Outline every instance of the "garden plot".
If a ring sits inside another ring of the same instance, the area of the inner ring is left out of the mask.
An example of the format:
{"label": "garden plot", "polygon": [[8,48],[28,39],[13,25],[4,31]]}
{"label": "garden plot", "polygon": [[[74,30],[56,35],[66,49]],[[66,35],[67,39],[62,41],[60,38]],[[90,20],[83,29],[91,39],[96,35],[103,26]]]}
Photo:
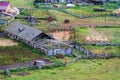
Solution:
{"label": "garden plot", "polygon": [[89,36],[86,37],[86,41],[95,42],[109,42],[108,38],[105,36],[96,31],[94,28],[89,28]]}
{"label": "garden plot", "polygon": [[52,34],[55,39],[61,41],[69,41],[71,34],[71,32],[69,31],[54,31],[56,32],[51,32],[48,34]]}
{"label": "garden plot", "polygon": [[108,37],[108,38],[111,43],[116,43],[117,44],[118,43],[119,45],[120,41],[120,28],[96,28],[97,31],[102,34]]}
{"label": "garden plot", "polygon": [[19,44],[9,39],[0,39],[0,46],[11,46]]}

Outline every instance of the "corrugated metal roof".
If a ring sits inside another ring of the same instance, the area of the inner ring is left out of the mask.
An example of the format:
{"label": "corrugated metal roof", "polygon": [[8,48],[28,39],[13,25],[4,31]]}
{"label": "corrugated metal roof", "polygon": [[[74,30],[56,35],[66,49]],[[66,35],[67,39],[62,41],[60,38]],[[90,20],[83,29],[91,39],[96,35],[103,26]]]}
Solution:
{"label": "corrugated metal roof", "polygon": [[15,35],[16,35],[21,38],[25,40],[30,41],[36,37],[37,36],[41,34],[43,32],[40,30],[38,30],[34,28],[30,27],[29,26],[18,23],[15,22],[13,23],[7,28],[5,30]]}

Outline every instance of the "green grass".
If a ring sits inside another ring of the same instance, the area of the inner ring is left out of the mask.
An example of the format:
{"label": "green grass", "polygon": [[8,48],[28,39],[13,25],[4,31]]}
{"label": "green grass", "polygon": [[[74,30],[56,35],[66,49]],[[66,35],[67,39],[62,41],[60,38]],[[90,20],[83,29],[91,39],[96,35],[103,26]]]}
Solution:
{"label": "green grass", "polygon": [[96,28],[97,31],[102,34],[106,36],[107,36],[111,43],[120,43],[120,28]]}
{"label": "green grass", "polygon": [[85,39],[89,33],[88,28],[84,27],[77,27],[79,28],[75,28],[75,32],[76,40],[80,43],[84,42],[85,40]]}
{"label": "green grass", "polygon": [[20,44],[15,46],[10,46],[4,47],[0,46],[0,65],[5,65],[14,64],[22,62],[28,61],[42,57],[39,55],[43,53],[38,52],[40,53],[38,53],[35,49],[33,49],[30,47],[24,44]]}
{"label": "green grass", "polygon": [[120,55],[120,47],[110,46],[83,46],[84,48],[93,53],[98,54],[109,54],[116,55]]}
{"label": "green grass", "polygon": [[[61,67],[50,69],[34,70],[27,70],[19,72],[14,72],[12,73],[12,77],[10,78],[6,78],[6,80],[119,80],[120,78],[120,72],[119,74],[120,70],[120,59],[116,58],[114,59],[105,60],[103,59],[99,59],[83,60],[85,59],[80,60],[76,63],[69,65],[65,67]],[[3,75],[1,75],[1,80],[2,80],[3,77],[4,79]],[[25,75],[20,75],[20,74],[24,74]]]}
{"label": "green grass", "polygon": [[50,16],[49,12],[47,10],[41,9],[36,9],[38,10],[33,10],[32,13],[33,16],[35,16],[35,18],[46,18]]}
{"label": "green grass", "polygon": [[30,8],[32,4],[33,0],[2,0],[5,1],[9,1],[11,5],[11,6],[15,7],[19,7],[22,8],[20,7],[25,8],[23,7],[27,8]]}
{"label": "green grass", "polygon": [[94,22],[94,20],[99,22],[103,22],[104,25],[105,23],[105,19],[106,21],[106,23],[115,22],[115,24],[118,23],[119,25],[120,19],[120,18],[115,16],[105,16],[107,17],[103,16],[98,17],[89,18],[87,18],[93,20]]}
{"label": "green grass", "polygon": [[[114,3],[107,3],[103,5],[98,6],[100,5],[96,6],[97,5],[91,6],[77,6],[73,8],[70,8],[66,9],[66,10],[71,12],[77,14],[85,16],[95,15],[108,14],[114,10],[116,6],[116,4]],[[106,10],[106,12],[96,12],[95,13],[94,8],[105,8]]]}
{"label": "green grass", "polygon": [[55,10],[49,10],[50,14],[56,18],[58,20],[56,21],[62,22],[66,19],[72,20],[76,18],[72,16],[62,12]]}

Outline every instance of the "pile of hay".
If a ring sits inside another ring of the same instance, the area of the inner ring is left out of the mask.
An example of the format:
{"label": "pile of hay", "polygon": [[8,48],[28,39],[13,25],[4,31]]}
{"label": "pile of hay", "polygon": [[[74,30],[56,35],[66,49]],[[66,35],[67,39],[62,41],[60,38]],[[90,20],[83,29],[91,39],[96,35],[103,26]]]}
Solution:
{"label": "pile of hay", "polygon": [[116,14],[120,14],[120,8],[115,10],[111,13]]}

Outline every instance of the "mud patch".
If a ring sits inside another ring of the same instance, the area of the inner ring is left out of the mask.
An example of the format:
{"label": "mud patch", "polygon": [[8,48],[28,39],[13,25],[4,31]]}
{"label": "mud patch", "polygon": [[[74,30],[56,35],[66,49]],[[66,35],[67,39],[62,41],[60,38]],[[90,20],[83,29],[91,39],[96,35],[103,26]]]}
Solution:
{"label": "mud patch", "polygon": [[48,33],[52,35],[53,35],[53,36],[56,40],[63,41],[69,41],[69,40],[71,36],[71,32],[69,31],[56,31]]}
{"label": "mud patch", "polygon": [[7,39],[1,39],[0,42],[0,46],[11,46],[19,44],[11,40]]}

